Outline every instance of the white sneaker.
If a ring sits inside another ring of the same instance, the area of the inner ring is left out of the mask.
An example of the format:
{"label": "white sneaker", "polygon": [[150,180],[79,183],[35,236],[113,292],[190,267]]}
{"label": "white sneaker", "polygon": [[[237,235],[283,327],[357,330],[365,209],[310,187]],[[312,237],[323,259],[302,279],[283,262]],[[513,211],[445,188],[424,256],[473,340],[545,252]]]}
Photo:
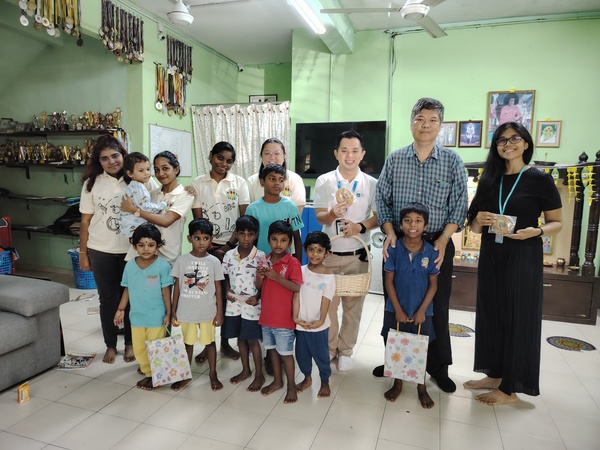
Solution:
{"label": "white sneaker", "polygon": [[351,357],[345,356],[340,355],[338,358],[338,362],[337,366],[339,371],[344,372],[350,371],[352,368],[352,361]]}

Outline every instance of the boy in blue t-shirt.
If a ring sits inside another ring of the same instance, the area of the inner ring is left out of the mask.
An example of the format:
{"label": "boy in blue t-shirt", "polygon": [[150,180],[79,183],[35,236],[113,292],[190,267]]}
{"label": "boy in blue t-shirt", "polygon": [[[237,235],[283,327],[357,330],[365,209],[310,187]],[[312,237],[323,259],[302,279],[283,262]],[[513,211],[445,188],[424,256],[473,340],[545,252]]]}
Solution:
{"label": "boy in blue t-shirt", "polygon": [[[421,238],[427,227],[429,216],[429,209],[424,205],[416,202],[407,204],[401,209],[400,216],[402,239],[398,240],[395,248],[388,248],[389,256],[384,265],[385,275],[385,283],[388,295],[385,307],[383,328],[381,334],[386,342],[389,329],[395,329],[398,323],[400,331],[412,333],[417,333],[420,324],[422,334],[429,336],[430,342],[435,338],[432,321],[433,311],[432,301],[437,289],[437,277],[439,270],[434,263],[439,253],[430,244]],[[427,392],[424,381],[417,386],[418,396],[422,407],[429,410],[435,404]],[[402,391],[402,380],[394,378],[394,384],[384,395],[387,400],[392,402],[396,400]]]}
{"label": "boy in blue t-shirt", "polygon": [[300,233],[300,229],[304,226],[297,207],[292,201],[284,197],[280,197],[280,193],[285,184],[286,171],[282,166],[275,164],[268,164],[259,174],[259,180],[264,189],[264,196],[250,204],[246,210],[245,214],[255,217],[259,222],[259,233],[258,237],[257,248],[266,254],[271,253],[271,248],[269,244],[268,234],[269,226],[274,222],[278,220],[283,220],[287,222],[291,225],[293,232],[294,255],[298,261],[302,262],[302,243]]}

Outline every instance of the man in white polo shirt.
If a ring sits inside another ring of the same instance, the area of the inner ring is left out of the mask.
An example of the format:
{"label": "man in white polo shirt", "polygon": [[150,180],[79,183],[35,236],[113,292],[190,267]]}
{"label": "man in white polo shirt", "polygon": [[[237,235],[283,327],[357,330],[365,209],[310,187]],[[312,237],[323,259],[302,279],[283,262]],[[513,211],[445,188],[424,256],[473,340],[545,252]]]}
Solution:
{"label": "man in white polo shirt", "polygon": [[[360,170],[359,165],[366,153],[362,146],[362,136],[353,130],[341,133],[338,137],[334,155],[338,161],[338,168],[319,177],[315,186],[315,199],[314,204],[317,221],[323,225],[323,231],[331,237],[343,234],[343,238],[332,240],[332,253],[322,263],[330,268],[335,274],[353,274],[364,273],[368,271],[367,253],[362,244],[351,236],[357,236],[370,245],[370,230],[377,226],[377,219],[375,199],[376,189],[376,180]],[[349,371],[352,367],[352,355],[357,339],[364,297],[334,297],[331,302],[329,313],[331,324],[329,331],[329,347],[330,359],[338,358],[338,371]],[[338,306],[342,303],[342,322],[340,327],[338,319]]]}

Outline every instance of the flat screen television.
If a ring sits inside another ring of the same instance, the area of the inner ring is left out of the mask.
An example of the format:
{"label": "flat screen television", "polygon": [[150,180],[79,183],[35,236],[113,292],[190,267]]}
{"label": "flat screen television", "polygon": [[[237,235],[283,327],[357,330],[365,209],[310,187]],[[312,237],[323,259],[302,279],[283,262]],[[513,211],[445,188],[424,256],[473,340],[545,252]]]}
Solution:
{"label": "flat screen television", "polygon": [[323,174],[336,169],[338,165],[333,153],[338,135],[344,131],[354,130],[363,136],[363,147],[366,152],[360,166],[361,170],[377,178],[383,167],[386,156],[386,121],[362,121],[359,122],[297,123],[296,128],[296,157],[295,172],[305,178],[316,178]]}

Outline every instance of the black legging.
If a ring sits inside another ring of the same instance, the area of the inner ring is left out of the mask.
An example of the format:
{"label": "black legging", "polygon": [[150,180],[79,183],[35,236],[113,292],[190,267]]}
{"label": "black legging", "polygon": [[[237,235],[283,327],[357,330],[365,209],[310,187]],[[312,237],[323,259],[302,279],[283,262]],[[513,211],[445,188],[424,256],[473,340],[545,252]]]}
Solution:
{"label": "black legging", "polygon": [[[118,327],[114,325],[114,317],[119,305],[124,288],[121,287],[121,281],[124,268],[126,264],[125,259],[125,254],[113,254],[98,251],[88,248],[88,255],[91,267],[97,287],[100,301],[100,317],[104,341],[107,348],[116,348],[117,342]],[[131,345],[132,341],[131,332],[131,327],[129,317],[129,304],[125,310],[124,319],[124,337],[125,345]]]}

